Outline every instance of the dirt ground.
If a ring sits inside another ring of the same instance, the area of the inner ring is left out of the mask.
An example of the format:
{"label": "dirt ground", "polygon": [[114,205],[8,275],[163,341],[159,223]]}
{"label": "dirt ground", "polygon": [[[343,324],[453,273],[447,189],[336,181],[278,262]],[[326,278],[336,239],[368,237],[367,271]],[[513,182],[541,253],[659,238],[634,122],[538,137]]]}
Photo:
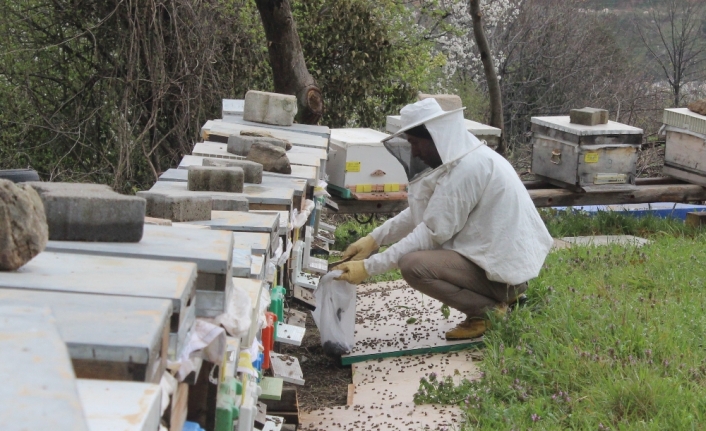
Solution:
{"label": "dirt ground", "polygon": [[309,411],[329,407],[346,405],[348,390],[348,385],[352,383],[351,366],[342,366],[340,357],[327,356],[323,351],[320,340],[319,332],[309,310],[290,299],[289,306],[293,309],[305,312],[307,316],[306,325],[306,332],[301,346],[295,346],[282,344],[280,353],[286,353],[298,356],[305,381],[305,386],[291,385],[297,389],[298,398],[300,411]]}

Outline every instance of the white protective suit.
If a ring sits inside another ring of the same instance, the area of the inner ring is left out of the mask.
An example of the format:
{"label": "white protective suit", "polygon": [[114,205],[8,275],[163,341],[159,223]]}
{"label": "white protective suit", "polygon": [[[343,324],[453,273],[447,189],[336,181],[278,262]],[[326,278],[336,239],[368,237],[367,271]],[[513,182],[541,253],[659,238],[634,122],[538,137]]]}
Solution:
{"label": "white protective suit", "polygon": [[[456,112],[424,123],[431,135],[443,162],[441,166],[417,177],[408,186],[408,208],[370,233],[378,245],[394,244],[384,252],[370,257],[364,261],[366,271],[372,276],[396,268],[401,257],[411,252],[443,248],[457,252],[484,269],[489,280],[514,285],[522,283],[537,276],[553,242],[527,191],[510,163],[485,145],[463,127],[463,112]],[[402,109],[424,109],[419,102]]]}

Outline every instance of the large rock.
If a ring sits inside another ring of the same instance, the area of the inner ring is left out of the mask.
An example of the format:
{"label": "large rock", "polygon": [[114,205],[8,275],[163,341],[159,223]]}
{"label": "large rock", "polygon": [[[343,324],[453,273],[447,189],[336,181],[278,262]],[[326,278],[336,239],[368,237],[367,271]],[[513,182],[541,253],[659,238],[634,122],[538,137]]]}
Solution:
{"label": "large rock", "polygon": [[264,171],[287,174],[291,174],[292,170],[289,160],[284,149],[276,146],[265,143],[254,143],[247,157],[247,159],[262,164]]}
{"label": "large rock", "polygon": [[259,163],[246,160],[220,159],[212,158],[203,158],[203,166],[222,167],[239,167],[243,169],[244,173],[244,179],[246,183],[255,184],[262,184],[262,178],[263,166]]}
{"label": "large rock", "polygon": [[438,94],[434,95],[430,94],[419,93],[418,98],[420,101],[426,99],[431,98],[435,99],[440,106],[444,111],[450,111],[462,108],[462,101],[460,97],[456,95],[444,94]]}
{"label": "large rock", "polygon": [[141,197],[121,195],[115,192],[108,186],[95,184],[37,182],[26,183],[37,191],[43,203],[49,230],[49,240],[82,241],[109,242],[139,242],[142,238],[146,205],[146,201]]}
{"label": "large rock", "polygon": [[43,204],[37,192],[29,186],[24,184],[17,185],[8,180],[0,179],[0,271],[10,271],[19,268],[45,249],[48,239],[48,228]]}
{"label": "large rock", "polygon": [[291,126],[297,111],[297,100],[295,96],[282,94],[249,90],[246,94],[244,101],[244,106],[243,119],[247,121],[284,126]]}
{"label": "large rock", "polygon": [[229,153],[244,157],[247,157],[253,144],[256,143],[264,143],[279,147],[287,151],[287,141],[269,137],[259,137],[239,135],[232,135],[228,137],[227,150]]}
{"label": "large rock", "polygon": [[193,191],[206,191],[221,192],[242,193],[244,185],[244,172],[242,168],[236,167],[222,167],[200,166],[188,166],[188,190]]}
{"label": "large rock", "polygon": [[285,148],[288,152],[292,147],[291,142],[285,139],[279,138],[274,137],[271,133],[267,131],[251,130],[241,130],[240,133],[241,136],[262,137],[276,139],[285,143]]}
{"label": "large rock", "polygon": [[212,200],[209,196],[201,196],[190,194],[179,194],[169,195],[157,192],[147,191],[140,191],[136,195],[146,199],[146,216],[161,219],[167,219],[176,222],[182,222],[211,220]]}
{"label": "large rock", "polygon": [[699,100],[689,103],[688,105],[688,109],[698,114],[706,116],[706,99],[701,99],[703,100]]}
{"label": "large rock", "polygon": [[608,123],[608,110],[587,107],[580,109],[574,109],[570,110],[570,123],[588,126],[593,126]]}

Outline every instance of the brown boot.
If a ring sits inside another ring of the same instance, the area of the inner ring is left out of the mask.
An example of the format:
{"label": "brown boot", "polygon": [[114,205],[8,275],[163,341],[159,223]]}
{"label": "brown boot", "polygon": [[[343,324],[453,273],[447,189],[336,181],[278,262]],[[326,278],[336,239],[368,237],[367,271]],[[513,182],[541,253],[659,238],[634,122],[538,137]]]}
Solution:
{"label": "brown boot", "polygon": [[490,322],[491,321],[477,318],[467,318],[453,329],[445,333],[445,338],[448,340],[460,340],[477,338],[484,334],[484,333],[490,326]]}

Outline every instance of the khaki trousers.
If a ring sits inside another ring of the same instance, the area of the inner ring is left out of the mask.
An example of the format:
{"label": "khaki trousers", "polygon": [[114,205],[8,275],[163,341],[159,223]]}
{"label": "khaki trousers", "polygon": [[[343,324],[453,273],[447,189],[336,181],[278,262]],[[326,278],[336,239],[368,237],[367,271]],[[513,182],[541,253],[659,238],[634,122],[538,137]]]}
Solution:
{"label": "khaki trousers", "polygon": [[448,250],[415,251],[402,257],[398,263],[403,277],[411,287],[447,305],[464,313],[471,318],[486,318],[486,313],[502,303],[512,302],[527,289],[527,283],[514,286],[488,280],[484,270],[458,253]]}

